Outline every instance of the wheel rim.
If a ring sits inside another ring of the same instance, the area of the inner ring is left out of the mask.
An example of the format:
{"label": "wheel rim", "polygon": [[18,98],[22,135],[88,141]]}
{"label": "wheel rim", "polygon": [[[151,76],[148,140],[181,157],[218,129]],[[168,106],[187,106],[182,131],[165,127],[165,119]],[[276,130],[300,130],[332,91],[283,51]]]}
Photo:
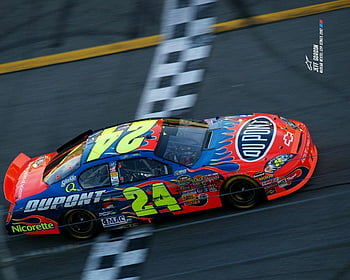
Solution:
{"label": "wheel rim", "polygon": [[236,206],[245,207],[243,206],[250,207],[257,202],[255,200],[256,198],[256,190],[254,190],[255,186],[250,182],[246,180],[243,180],[239,179],[237,180],[232,182],[229,186],[229,195],[232,200],[238,205]]}
{"label": "wheel rim", "polygon": [[67,223],[70,230],[72,234],[80,237],[82,236],[86,236],[90,235],[94,228],[94,218],[89,212],[81,210],[76,210],[68,214],[67,221]]}

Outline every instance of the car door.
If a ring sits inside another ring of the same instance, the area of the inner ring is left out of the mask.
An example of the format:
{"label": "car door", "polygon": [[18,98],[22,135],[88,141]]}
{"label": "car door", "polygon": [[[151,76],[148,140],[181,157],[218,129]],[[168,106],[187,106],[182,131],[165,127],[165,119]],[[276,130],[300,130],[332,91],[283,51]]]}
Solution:
{"label": "car door", "polygon": [[123,190],[122,196],[129,202],[128,209],[139,219],[151,219],[157,217],[168,215],[175,215],[209,209],[221,206],[218,184],[219,176],[217,172],[204,168],[200,168],[196,170],[192,170],[183,165],[165,160],[157,160],[144,157],[118,161],[119,183]]}
{"label": "car door", "polygon": [[117,162],[119,178],[119,188],[122,192],[122,196],[127,203],[123,208],[124,212],[137,219],[142,220],[146,220],[183,210],[181,206],[178,202],[179,197],[176,191],[176,185],[172,171],[171,165],[159,160],[145,157],[138,157],[129,159],[121,160]]}

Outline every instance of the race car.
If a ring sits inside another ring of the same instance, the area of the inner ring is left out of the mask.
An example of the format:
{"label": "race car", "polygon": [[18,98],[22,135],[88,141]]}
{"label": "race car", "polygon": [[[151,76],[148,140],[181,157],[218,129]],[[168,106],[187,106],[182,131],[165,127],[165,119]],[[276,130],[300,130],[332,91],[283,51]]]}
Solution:
{"label": "race car", "polygon": [[90,130],[76,137],[53,152],[32,158],[22,153],[17,156],[10,165],[4,178],[4,194],[10,205],[6,221],[6,227],[9,234],[54,234],[65,233],[75,238],[82,239],[91,238],[103,229],[107,230],[134,226],[143,223],[151,222],[156,218],[183,214],[225,206],[247,209],[251,208],[263,200],[272,200],[289,194],[296,191],[306,184],[314,172],[318,157],[316,147],[312,141],[307,127],[301,122],[270,114],[255,114],[248,115],[224,116],[197,121],[172,118],[146,119],[117,125],[94,131]]}

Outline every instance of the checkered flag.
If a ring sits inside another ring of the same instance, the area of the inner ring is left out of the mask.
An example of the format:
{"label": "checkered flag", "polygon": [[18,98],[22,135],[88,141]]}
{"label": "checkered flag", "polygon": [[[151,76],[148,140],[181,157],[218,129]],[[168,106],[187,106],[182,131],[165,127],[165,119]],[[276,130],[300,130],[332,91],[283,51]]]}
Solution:
{"label": "checkered flag", "polygon": [[204,73],[204,66],[205,60],[209,55],[213,38],[212,27],[215,23],[214,10],[214,5],[216,0],[168,0],[165,4],[165,10],[162,25],[163,42],[157,47],[152,65],[140,103],[137,113],[136,118],[165,117],[178,114],[180,112],[193,106],[195,102]]}

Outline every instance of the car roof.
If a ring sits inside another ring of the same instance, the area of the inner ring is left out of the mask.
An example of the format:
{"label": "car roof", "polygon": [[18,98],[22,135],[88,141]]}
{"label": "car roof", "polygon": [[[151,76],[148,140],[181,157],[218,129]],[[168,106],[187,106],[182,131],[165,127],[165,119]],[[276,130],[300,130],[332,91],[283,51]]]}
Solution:
{"label": "car roof", "polygon": [[154,118],[150,119],[145,119],[128,122],[115,125],[96,130],[89,130],[79,135],[61,146],[57,150],[57,154],[64,154],[71,150],[78,145],[84,144],[84,147],[82,155],[82,164],[90,162],[95,160],[119,156],[126,158],[128,154],[134,154],[140,151],[149,151],[153,152],[156,148],[163,126],[183,126],[208,127],[208,123],[203,120],[190,120],[178,118]]}
{"label": "car roof", "polygon": [[141,120],[120,124],[95,131],[90,135],[87,138],[82,158],[83,163],[89,162],[114,156],[124,155],[130,153],[138,151],[154,151],[156,147],[162,129],[163,119],[147,119],[145,120]]}

